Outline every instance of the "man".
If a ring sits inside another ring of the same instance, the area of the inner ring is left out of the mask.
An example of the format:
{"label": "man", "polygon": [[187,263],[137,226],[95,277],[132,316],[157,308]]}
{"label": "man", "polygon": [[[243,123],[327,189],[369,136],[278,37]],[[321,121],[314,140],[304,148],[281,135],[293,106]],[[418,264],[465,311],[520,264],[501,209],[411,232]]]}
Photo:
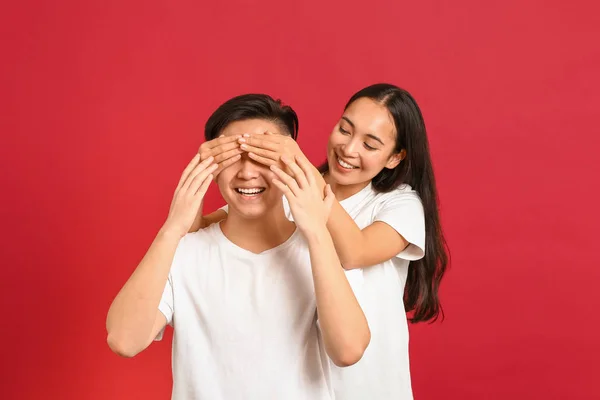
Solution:
{"label": "man", "polygon": [[[107,317],[108,344],[113,351],[125,357],[133,357],[161,337],[167,323],[174,327],[173,354],[173,399],[208,399],[212,400],[257,399],[333,399],[329,376],[327,356],[338,366],[353,365],[360,359],[370,340],[368,325],[342,269],[326,225],[332,193],[328,189],[326,199],[301,159],[295,167],[295,181],[283,184],[278,175],[241,154],[223,154],[200,161],[198,154],[184,171],[176,190],[167,219],[145,256],[114,300]],[[292,109],[265,95],[245,95],[231,99],[218,108],[208,120],[205,129],[206,141],[233,142],[243,134],[270,131],[297,137],[297,117]],[[202,204],[203,198],[214,176],[229,209],[228,219],[187,235]],[[282,202],[282,191],[288,200],[295,222],[286,219]]]}

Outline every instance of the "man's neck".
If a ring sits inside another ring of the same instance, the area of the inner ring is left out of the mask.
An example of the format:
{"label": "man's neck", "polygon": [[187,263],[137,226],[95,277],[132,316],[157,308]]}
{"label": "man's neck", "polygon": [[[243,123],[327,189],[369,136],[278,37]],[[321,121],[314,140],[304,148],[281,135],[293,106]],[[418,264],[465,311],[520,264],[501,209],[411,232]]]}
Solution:
{"label": "man's neck", "polygon": [[294,232],[296,228],[295,224],[287,219],[282,208],[276,212],[270,212],[266,215],[260,218],[251,219],[245,218],[230,208],[227,218],[221,224],[221,229],[226,238],[236,245],[249,251],[257,254],[278,246],[287,241]]}

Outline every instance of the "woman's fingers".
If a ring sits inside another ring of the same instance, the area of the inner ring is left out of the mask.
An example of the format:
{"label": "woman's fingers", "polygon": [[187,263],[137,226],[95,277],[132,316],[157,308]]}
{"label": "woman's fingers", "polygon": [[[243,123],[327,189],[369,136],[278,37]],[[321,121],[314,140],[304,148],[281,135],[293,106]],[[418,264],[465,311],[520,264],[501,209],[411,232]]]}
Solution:
{"label": "woman's fingers", "polygon": [[272,150],[267,150],[262,148],[244,144],[243,144],[239,147],[244,151],[245,151],[249,153],[253,153],[260,156],[264,158],[270,159],[274,161],[278,161],[280,157],[280,153],[277,152]]}
{"label": "woman's fingers", "polygon": [[235,147],[227,151],[224,151],[218,154],[213,154],[214,159],[215,163],[221,163],[237,155],[239,155],[243,153],[243,152],[239,147]]}
{"label": "woman's fingers", "polygon": [[272,165],[276,165],[277,161],[272,159],[260,156],[254,153],[250,152],[248,155],[251,159],[259,163],[270,167]]}
{"label": "woman's fingers", "polygon": [[226,145],[230,143],[237,144],[238,139],[242,136],[239,135],[235,135],[231,136],[221,136],[219,137],[206,142],[201,146],[201,149],[204,148],[208,150],[215,148],[219,146]]}
{"label": "woman's fingers", "polygon": [[274,134],[272,135],[257,134],[255,135],[246,135],[238,140],[239,143],[254,147],[277,152],[280,148],[280,142],[283,136]]}

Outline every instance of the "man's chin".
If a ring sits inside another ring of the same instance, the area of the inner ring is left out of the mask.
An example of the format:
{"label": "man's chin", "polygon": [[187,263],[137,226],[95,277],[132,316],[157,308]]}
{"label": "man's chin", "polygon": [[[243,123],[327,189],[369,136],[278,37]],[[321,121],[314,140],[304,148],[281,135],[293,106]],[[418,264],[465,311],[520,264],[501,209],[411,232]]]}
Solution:
{"label": "man's chin", "polygon": [[247,220],[253,220],[265,218],[266,214],[263,210],[263,212],[256,210],[240,210],[238,213],[241,217]]}
{"label": "man's chin", "polygon": [[260,204],[251,205],[249,204],[238,204],[235,202],[231,202],[233,203],[229,203],[229,211],[230,215],[233,212],[241,217],[245,219],[256,219],[261,218],[266,216],[268,209],[264,205]]}
{"label": "man's chin", "polygon": [[235,193],[227,193],[223,196],[227,203],[230,215],[233,212],[242,218],[251,220],[252,219],[265,218],[277,214],[279,207],[283,215],[283,206],[282,195],[278,193],[269,193],[269,195],[259,196],[256,198],[246,198]]}

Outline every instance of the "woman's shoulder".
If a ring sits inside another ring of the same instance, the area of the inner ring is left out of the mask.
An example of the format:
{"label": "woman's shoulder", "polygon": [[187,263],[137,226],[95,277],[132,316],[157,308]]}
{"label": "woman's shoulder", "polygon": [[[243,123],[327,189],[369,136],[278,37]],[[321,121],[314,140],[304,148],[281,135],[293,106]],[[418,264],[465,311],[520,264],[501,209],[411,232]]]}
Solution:
{"label": "woman's shoulder", "polygon": [[405,199],[409,198],[421,201],[420,200],[420,197],[417,191],[413,190],[413,188],[408,184],[401,184],[396,188],[390,191],[386,192],[376,193],[376,198],[380,201],[387,201],[397,199]]}
{"label": "woman's shoulder", "polygon": [[416,191],[412,189],[410,185],[404,184],[388,192],[377,193],[371,201],[369,206],[372,210],[374,216],[378,216],[385,215],[390,218],[395,218],[401,215],[403,220],[405,214],[418,215],[423,214],[423,205],[420,196]]}

